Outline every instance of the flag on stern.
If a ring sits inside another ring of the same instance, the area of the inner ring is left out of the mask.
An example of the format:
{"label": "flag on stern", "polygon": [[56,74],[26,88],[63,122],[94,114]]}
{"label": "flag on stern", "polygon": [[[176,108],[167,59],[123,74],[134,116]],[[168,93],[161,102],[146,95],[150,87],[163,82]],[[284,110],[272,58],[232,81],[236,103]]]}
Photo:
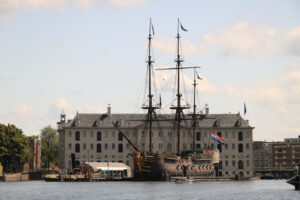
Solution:
{"label": "flag on stern", "polygon": [[197,71],[196,70],[197,77],[198,79],[203,80],[199,75]]}
{"label": "flag on stern", "polygon": [[225,139],[219,136],[213,131],[211,131],[212,135],[211,136],[212,139],[223,145],[225,144]]}
{"label": "flag on stern", "polygon": [[245,102],[244,103],[244,117],[247,112],[247,110]]}

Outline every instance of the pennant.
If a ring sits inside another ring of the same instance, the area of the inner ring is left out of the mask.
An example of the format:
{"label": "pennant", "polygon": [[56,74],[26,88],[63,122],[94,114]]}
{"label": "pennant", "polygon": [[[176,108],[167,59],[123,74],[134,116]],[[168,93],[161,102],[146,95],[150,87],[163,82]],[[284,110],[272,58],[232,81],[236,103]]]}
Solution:
{"label": "pennant", "polygon": [[244,117],[247,112],[246,105],[244,101]]}
{"label": "pennant", "polygon": [[225,139],[219,136],[213,131],[211,130],[212,135],[211,136],[212,139],[223,145],[225,144]]}
{"label": "pennant", "polygon": [[180,22],[180,26],[182,30],[187,32],[188,30],[183,27],[181,23]]}
{"label": "pennant", "polygon": [[196,72],[197,78],[201,80],[203,80],[199,75],[197,71]]}
{"label": "pennant", "polygon": [[155,35],[154,31],[154,27],[152,23],[152,31],[153,35]]}

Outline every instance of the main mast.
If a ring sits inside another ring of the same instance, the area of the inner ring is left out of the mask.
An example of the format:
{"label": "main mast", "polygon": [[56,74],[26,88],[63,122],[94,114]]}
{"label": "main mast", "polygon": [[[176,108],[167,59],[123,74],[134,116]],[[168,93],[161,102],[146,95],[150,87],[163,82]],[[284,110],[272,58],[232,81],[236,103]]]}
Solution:
{"label": "main mast", "polygon": [[159,109],[159,107],[157,107],[153,106],[153,102],[152,85],[152,63],[154,63],[154,60],[152,60],[151,51],[151,44],[152,36],[151,29],[153,29],[152,25],[152,21],[150,17],[149,31],[148,42],[148,55],[146,63],[147,63],[148,77],[148,98],[149,104],[148,106],[144,106],[141,108],[149,110],[148,111],[147,116],[147,122],[149,122],[149,152],[152,153],[152,129],[153,115],[155,111],[155,109]]}
{"label": "main mast", "polygon": [[[187,107],[181,107],[181,99],[182,95],[180,91],[180,74],[181,64],[183,61],[183,59],[181,59],[180,52],[180,37],[179,30],[180,22],[178,18],[177,31],[177,37],[176,35],[177,41],[177,56],[175,60],[176,64],[177,76],[177,106],[172,107],[169,109],[174,109],[176,110],[175,115],[175,119],[177,122],[177,155],[180,155],[180,137],[181,123],[183,115],[183,109]],[[182,114],[182,118],[181,116]]]}
{"label": "main mast", "polygon": [[196,140],[195,136],[196,120],[196,96],[195,98],[196,90],[196,84],[197,86],[196,79],[196,68],[194,68],[194,76],[193,91],[193,119],[192,123],[193,133],[193,144],[192,151],[195,152],[195,138]]}

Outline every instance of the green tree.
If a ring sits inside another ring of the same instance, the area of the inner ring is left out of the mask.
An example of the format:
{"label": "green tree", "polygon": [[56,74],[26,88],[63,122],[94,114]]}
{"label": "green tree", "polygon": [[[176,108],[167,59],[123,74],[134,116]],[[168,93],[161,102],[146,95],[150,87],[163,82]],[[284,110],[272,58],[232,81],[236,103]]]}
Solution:
{"label": "green tree", "polygon": [[50,126],[47,126],[41,130],[41,144],[42,142],[41,151],[42,167],[47,168],[51,167],[58,166],[58,134],[56,130],[54,129],[49,125]]}
{"label": "green tree", "polygon": [[13,125],[9,125],[0,124],[0,162],[2,163],[4,170],[4,172],[17,172],[22,171],[23,167],[23,164],[27,162],[31,155],[30,150],[28,146],[28,138],[23,134],[22,130]]}

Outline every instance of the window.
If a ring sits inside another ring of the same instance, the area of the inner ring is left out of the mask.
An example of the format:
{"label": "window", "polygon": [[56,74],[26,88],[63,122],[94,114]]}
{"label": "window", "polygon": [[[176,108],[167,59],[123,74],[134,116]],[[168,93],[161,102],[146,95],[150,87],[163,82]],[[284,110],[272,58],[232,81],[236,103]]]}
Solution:
{"label": "window", "polygon": [[80,152],[80,144],[78,143],[76,144],[75,145],[75,152],[78,153]]}
{"label": "window", "polygon": [[101,141],[102,137],[102,134],[99,130],[97,133],[97,141]]}
{"label": "window", "polygon": [[232,145],[232,149],[235,149],[235,144],[233,143]]}
{"label": "window", "polygon": [[121,132],[119,132],[118,136],[118,140],[121,141],[123,141],[123,136]]}
{"label": "window", "polygon": [[158,133],[159,137],[162,137],[162,131],[159,131],[159,135]]}
{"label": "window", "polygon": [[90,137],[93,138],[93,131],[90,132]]}
{"label": "window", "polygon": [[99,142],[97,145],[97,151],[98,153],[101,152],[101,144]]}
{"label": "window", "polygon": [[240,143],[238,146],[238,152],[241,153],[243,152],[243,144]]}
{"label": "window", "polygon": [[83,146],[83,150],[86,150],[86,144],[84,142]]}
{"label": "window", "polygon": [[235,138],[235,132],[232,132],[232,138]]}
{"label": "window", "polygon": [[171,149],[171,143],[168,143],[167,148],[170,149]]}
{"label": "window", "polygon": [[239,132],[238,135],[238,139],[239,141],[243,141],[243,132]]}
{"label": "window", "polygon": [[78,130],[75,134],[75,139],[76,141],[80,141],[80,132]]}
{"label": "window", "polygon": [[120,143],[118,146],[118,151],[119,153],[123,152],[123,144]]}
{"label": "window", "polygon": [[90,149],[93,150],[93,144],[90,144]]}
{"label": "window", "polygon": [[83,131],[83,137],[86,137],[86,131]]}
{"label": "window", "polygon": [[109,148],[108,147],[108,144],[106,142],[105,144],[105,149]]}
{"label": "window", "polygon": [[196,148],[199,149],[201,149],[201,144],[197,143],[199,144],[196,144]]}
{"label": "window", "polygon": [[200,141],[201,139],[201,132],[196,132],[196,141]]}
{"label": "window", "polygon": [[223,166],[222,161],[219,161],[219,169],[222,169]]}
{"label": "window", "polygon": [[221,137],[222,137],[222,132],[217,132],[217,135]]}
{"label": "window", "polygon": [[219,144],[218,143],[217,148],[221,154],[222,151],[222,146],[223,145]]}
{"label": "window", "polygon": [[112,132],[112,138],[116,137],[115,136],[115,132],[113,130]]}
{"label": "window", "polygon": [[172,132],[170,131],[168,131],[168,136],[169,138],[172,137]]}
{"label": "window", "polygon": [[243,162],[244,161],[240,160],[238,162],[238,169],[244,169]]}
{"label": "window", "polygon": [[72,137],[72,131],[69,131],[69,137]]}
{"label": "window", "polygon": [[225,138],[228,138],[228,132],[225,132]]}
{"label": "window", "polygon": [[228,147],[228,144],[225,144],[225,148],[227,151]]}
{"label": "window", "polygon": [[214,149],[214,144],[211,144],[211,149]]}
{"label": "window", "polygon": [[246,149],[249,149],[249,143],[246,144]]}
{"label": "window", "polygon": [[249,160],[246,161],[246,166],[249,167]]}
{"label": "window", "polygon": [[235,167],[235,160],[232,161],[232,166]]}
{"label": "window", "polygon": [[162,148],[162,144],[161,143],[159,144],[158,145],[159,150],[163,149]]}
{"label": "window", "polygon": [[112,145],[112,149],[115,149],[115,144],[113,143]]}
{"label": "window", "polygon": [[70,142],[69,144],[69,150],[73,149],[72,148],[72,144]]}

